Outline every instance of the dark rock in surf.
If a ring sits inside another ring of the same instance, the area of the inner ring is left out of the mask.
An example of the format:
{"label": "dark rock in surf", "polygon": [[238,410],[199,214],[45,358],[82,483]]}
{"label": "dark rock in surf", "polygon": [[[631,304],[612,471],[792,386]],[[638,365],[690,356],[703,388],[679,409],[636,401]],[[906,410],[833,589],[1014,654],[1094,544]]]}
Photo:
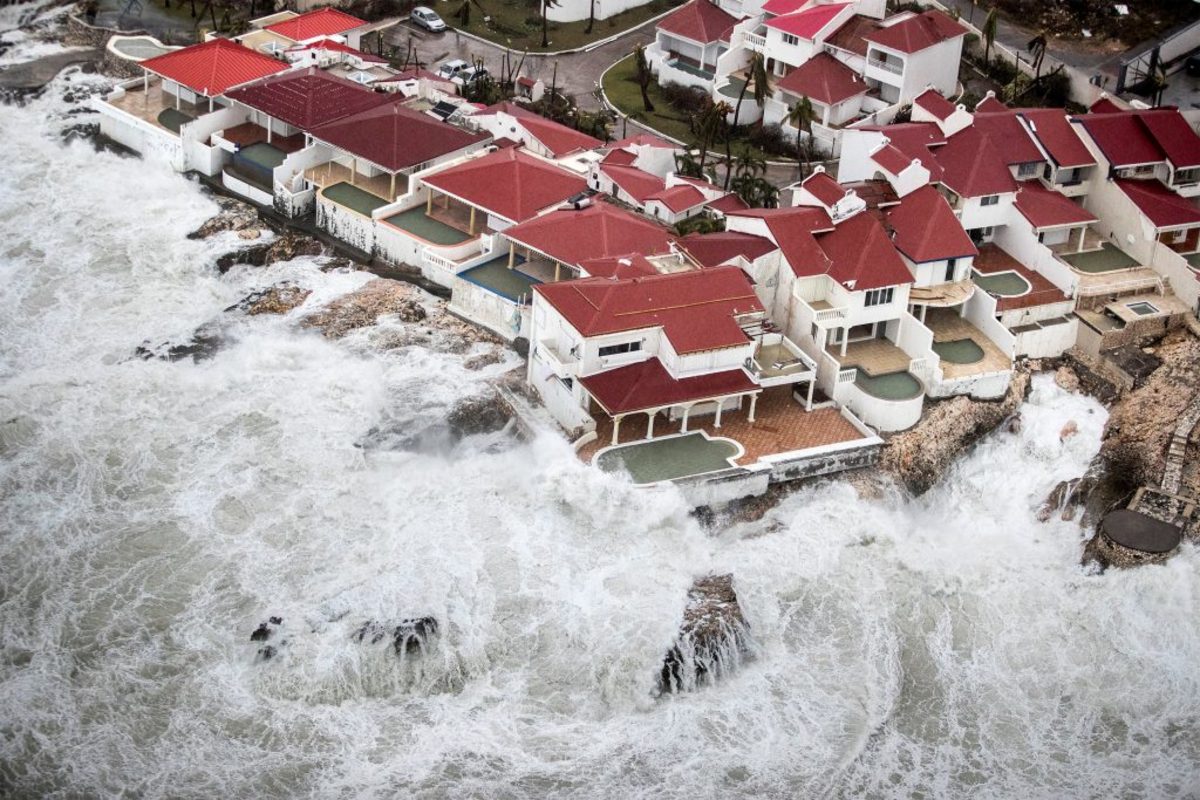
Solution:
{"label": "dark rock in surf", "polygon": [[357,643],[378,644],[389,639],[397,656],[422,654],[429,648],[431,639],[438,633],[439,626],[435,618],[428,616],[402,620],[397,626],[391,627],[374,620],[366,621],[351,637]]}
{"label": "dark rock in surf", "polygon": [[505,427],[512,417],[512,412],[508,405],[502,400],[498,393],[492,393],[465,398],[457,402],[446,417],[452,435],[457,439],[472,435],[495,432]]}
{"label": "dark rock in surf", "polygon": [[262,662],[270,660],[278,653],[278,649],[273,646],[268,645],[261,648],[257,651],[256,660]]}
{"label": "dark rock in surf", "polygon": [[311,291],[291,284],[281,284],[251,293],[236,304],[225,309],[227,312],[240,310],[251,316],[267,314],[284,314],[300,306],[311,295]]}
{"label": "dark rock in surf", "polygon": [[733,586],[733,575],[728,574],[702,577],[696,580],[690,589],[682,627],[675,643],[665,656],[659,678],[659,692],[688,691],[721,678],[739,666],[742,661],[752,656],[753,646],[749,626],[744,617]]}
{"label": "dark rock in surf", "polygon": [[216,325],[207,324],[197,329],[186,341],[178,343],[167,341],[154,345],[147,339],[135,350],[135,354],[144,360],[158,359],[173,362],[190,358],[196,363],[213,357],[222,347],[226,341],[224,334]]}
{"label": "dark rock in surf", "polygon": [[283,621],[281,617],[275,616],[271,616],[269,619],[269,623],[272,625],[278,626],[282,624]]}
{"label": "dark rock in surf", "polygon": [[253,642],[268,640],[273,634],[273,630],[264,622],[259,625],[251,634],[250,639]]}

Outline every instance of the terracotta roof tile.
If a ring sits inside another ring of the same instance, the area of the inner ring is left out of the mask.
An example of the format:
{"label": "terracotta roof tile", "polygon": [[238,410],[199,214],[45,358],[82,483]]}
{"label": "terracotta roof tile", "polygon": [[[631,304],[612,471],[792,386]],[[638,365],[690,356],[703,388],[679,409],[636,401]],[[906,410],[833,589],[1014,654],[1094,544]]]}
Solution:
{"label": "terracotta roof tile", "polygon": [[1066,196],[1046,188],[1036,181],[1028,181],[1022,183],[1016,197],[1016,209],[1036,228],[1044,228],[1062,225],[1096,222],[1096,217]]}
{"label": "terracotta roof tile", "polygon": [[869,87],[859,76],[838,60],[822,51],[775,83],[777,88],[798,96],[807,96],[811,99],[829,105],[836,104],[867,92]]}
{"label": "terracotta roof tile", "polygon": [[577,265],[586,260],[636,253],[654,255],[668,253],[673,238],[668,230],[635,214],[621,210],[608,203],[597,202],[580,210],[564,210],[551,212],[508,229],[504,232],[507,237],[521,244],[532,248],[564,264]]}
{"label": "terracotta roof tile", "polygon": [[1200,224],[1200,211],[1194,201],[1183,197],[1168,189],[1156,180],[1122,180],[1115,181],[1121,189],[1137,206],[1155,227],[1159,229]]}
{"label": "terracotta roof tile", "polygon": [[388,171],[396,172],[475,145],[481,145],[490,140],[489,136],[469,132],[403,106],[404,98],[392,95],[390,102],[315,128],[310,132],[315,138],[360,157]]}
{"label": "terracotta roof tile", "polygon": [[1063,110],[1059,109],[1022,109],[1020,113],[1033,135],[1057,166],[1061,168],[1071,168],[1095,165],[1095,159],[1082,141]]}
{"label": "terracotta roof tile", "polygon": [[364,25],[366,21],[332,8],[325,8],[299,15],[283,21],[267,26],[268,30],[298,42],[304,42],[315,38],[340,34]]}
{"label": "terracotta roof tile", "polygon": [[913,102],[938,119],[943,121],[953,114],[956,109],[954,105],[940,94],[934,88],[929,88],[916,97]]}
{"label": "terracotta roof tile", "polygon": [[635,167],[609,163],[602,163],[599,168],[601,172],[635,200],[639,204],[643,203],[651,196],[666,189],[664,179]]}
{"label": "terracotta roof tile", "polygon": [[305,131],[367,109],[389,102],[393,98],[372,91],[357,84],[314,67],[273,76],[231,91],[226,95],[231,99],[262,112],[287,124]]}
{"label": "terracotta roof tile", "polygon": [[926,11],[900,22],[883,27],[876,31],[865,36],[866,40],[880,46],[907,54],[914,53],[945,41],[964,35],[968,32],[966,28],[940,11]]}
{"label": "terracotta roof tile", "polygon": [[741,256],[751,261],[776,250],[776,245],[769,239],[751,234],[738,232],[718,232],[705,234],[689,234],[680,240],[680,245],[698,262],[705,267],[715,267],[726,263],[736,257]]}
{"label": "terracotta roof tile", "polygon": [[737,369],[678,379],[672,377],[656,357],[645,361],[582,378],[581,383],[610,415],[631,412],[755,391],[758,387],[743,370]]}
{"label": "terracotta roof tile", "polygon": [[532,218],[543,210],[585,190],[586,180],[519,150],[504,149],[488,155],[472,159],[423,178],[424,183],[512,222],[519,222]]}
{"label": "terracotta roof tile", "polygon": [[898,205],[889,208],[884,212],[887,222],[894,232],[893,242],[896,248],[915,263],[974,256],[977,250],[955,216],[947,201],[931,186],[924,186],[904,197]]}
{"label": "terracotta roof tile", "polygon": [[232,41],[218,38],[161,55],[141,62],[144,69],[180,84],[206,97],[216,97],[235,87],[287,70],[287,64],[271,57],[258,53]]}
{"label": "terracotta roof tile", "polygon": [[[845,3],[814,6],[800,11],[769,19],[765,22],[765,26],[808,40],[814,40],[822,30],[832,23],[838,14],[851,4]],[[764,11],[768,9],[764,5]]]}
{"label": "terracotta roof tile", "polygon": [[847,190],[843,187],[826,172],[819,171],[813,173],[802,181],[801,186],[827,207],[831,207],[845,197]]}
{"label": "terracotta roof tile", "polygon": [[707,0],[693,0],[679,8],[658,23],[657,28],[662,31],[700,43],[710,43],[722,40],[723,36],[737,23],[737,19],[724,11],[714,3]]}

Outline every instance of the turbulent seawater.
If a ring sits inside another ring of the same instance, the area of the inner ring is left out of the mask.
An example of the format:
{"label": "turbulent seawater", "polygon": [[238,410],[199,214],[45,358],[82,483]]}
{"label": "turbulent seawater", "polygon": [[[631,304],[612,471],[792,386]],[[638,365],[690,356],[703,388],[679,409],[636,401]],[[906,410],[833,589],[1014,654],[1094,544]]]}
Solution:
{"label": "turbulent seawater", "polygon": [[[371,428],[418,432],[514,361],[472,373],[458,356],[415,347],[378,353],[357,336],[335,344],[297,328],[296,317],[363,283],[367,275],[321,272],[312,258],[219,276],[213,262],[234,240],[189,241],[184,235],[216,211],[199,187],[162,166],[60,142],[64,89],[86,79],[76,75],[23,107],[0,107],[0,137],[9,156],[0,171],[0,795],[20,797],[878,797],[1183,797],[1200,790],[1200,579],[1192,546],[1165,565],[1092,576],[1078,566],[1083,533],[1075,522],[1036,523],[1034,509],[1058,480],[1079,475],[1097,448],[1105,411],[1094,402],[1037,379],[1020,434],[997,433],[961,461],[927,497],[862,499],[837,480],[803,487],[760,521],[706,532],[672,492],[649,493],[584,468],[553,435],[523,444],[500,434],[440,450],[365,450],[356,446]],[[708,571],[733,571],[760,656],[724,683],[682,696],[653,698],[657,668],[678,627],[689,582]],[[401,661],[389,648],[352,641],[357,625],[429,614],[442,622],[442,634],[427,657]],[[215,318],[226,318],[228,344],[210,361],[170,363],[131,357],[139,343],[179,339]],[[315,290],[304,309],[279,319],[222,313],[250,290],[287,278]],[[278,657],[258,664],[249,631],[271,614],[284,617]],[[1080,433],[1059,442],[1068,419]]]}

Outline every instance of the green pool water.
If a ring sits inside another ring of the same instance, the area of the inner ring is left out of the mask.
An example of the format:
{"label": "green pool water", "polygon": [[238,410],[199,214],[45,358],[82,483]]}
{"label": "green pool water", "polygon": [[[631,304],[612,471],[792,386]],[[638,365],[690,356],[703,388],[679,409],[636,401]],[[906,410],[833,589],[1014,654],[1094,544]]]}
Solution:
{"label": "green pool water", "polygon": [[601,453],[594,462],[600,469],[610,472],[626,469],[635,483],[643,484],[714,472],[730,467],[729,459],[737,455],[738,447],[732,441],[724,439],[709,439],[699,433],[676,436],[617,447]]}
{"label": "green pool water", "polygon": [[1138,262],[1118,248],[1106,242],[1100,250],[1062,255],[1061,258],[1076,269],[1086,273],[1100,273],[1118,270],[1128,269],[1139,266]]}
{"label": "green pool water", "polygon": [[881,399],[895,401],[911,399],[923,394],[923,388],[919,380],[906,371],[900,371],[873,376],[859,369],[854,383],[867,394]]}
{"label": "green pool water", "polygon": [[425,206],[419,206],[388,217],[385,221],[429,242],[441,245],[450,245],[462,243],[472,238],[469,234],[441,222],[426,215]]}
{"label": "green pool water", "polygon": [[982,360],[984,356],[984,351],[978,344],[970,339],[963,339],[945,342],[934,342],[932,348],[940,357],[944,361],[956,364],[969,364],[976,363]]}
{"label": "green pool water", "polygon": [[973,272],[973,279],[975,284],[990,294],[1007,297],[1026,294],[1031,288],[1030,284],[1020,275],[1013,271],[1006,271],[997,273],[985,274]]}
{"label": "green pool water", "polygon": [[281,164],[286,157],[284,152],[267,143],[260,142],[239,149],[236,153],[239,157],[268,170],[272,171]]}
{"label": "green pool water", "polygon": [[345,182],[340,182],[324,189],[323,194],[328,199],[345,206],[365,216],[370,216],[374,210],[387,204],[386,200],[378,196],[355,187]]}
{"label": "green pool water", "polygon": [[161,111],[157,118],[159,123],[165,128],[175,133],[179,133],[180,129],[183,125],[193,121],[194,117],[178,110],[172,108],[168,108]]}
{"label": "green pool water", "polygon": [[[540,281],[515,269],[508,269],[508,259],[506,255],[460,273],[459,277],[469,282],[487,289],[515,303],[522,298],[530,298],[533,286],[540,283]],[[518,260],[516,265],[519,266],[522,260]]]}

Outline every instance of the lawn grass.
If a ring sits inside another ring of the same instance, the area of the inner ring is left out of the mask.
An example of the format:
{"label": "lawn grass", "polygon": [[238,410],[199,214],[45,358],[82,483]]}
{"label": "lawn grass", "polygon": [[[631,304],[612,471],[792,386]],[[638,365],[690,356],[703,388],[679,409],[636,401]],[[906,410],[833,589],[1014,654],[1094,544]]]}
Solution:
{"label": "lawn grass", "polygon": [[[623,32],[681,4],[682,0],[654,0],[605,19],[597,19],[590,34],[586,33],[587,20],[565,23],[549,22],[549,46],[541,47],[541,29],[538,5],[531,5],[523,0],[480,0],[484,13],[472,3],[469,25],[463,27],[455,13],[461,5],[457,2],[451,3],[450,8],[438,10],[448,25],[518,51],[539,52],[550,52],[574,49]],[[485,23],[484,16],[491,18]]]}
{"label": "lawn grass", "polygon": [[[684,142],[691,147],[699,147],[698,139],[689,128],[687,115],[677,110],[665,99],[657,82],[650,82],[647,92],[655,109],[652,113],[645,111],[636,77],[635,57],[631,55],[614,64],[604,75],[602,85],[609,102],[625,115],[632,115],[635,120],[668,136]],[[735,158],[747,154],[766,160],[788,160],[786,156],[768,154],[760,148],[747,142],[743,136],[733,139],[732,152]],[[717,142],[710,151],[713,157],[724,158],[724,140]],[[735,97],[729,104],[734,105]]]}

